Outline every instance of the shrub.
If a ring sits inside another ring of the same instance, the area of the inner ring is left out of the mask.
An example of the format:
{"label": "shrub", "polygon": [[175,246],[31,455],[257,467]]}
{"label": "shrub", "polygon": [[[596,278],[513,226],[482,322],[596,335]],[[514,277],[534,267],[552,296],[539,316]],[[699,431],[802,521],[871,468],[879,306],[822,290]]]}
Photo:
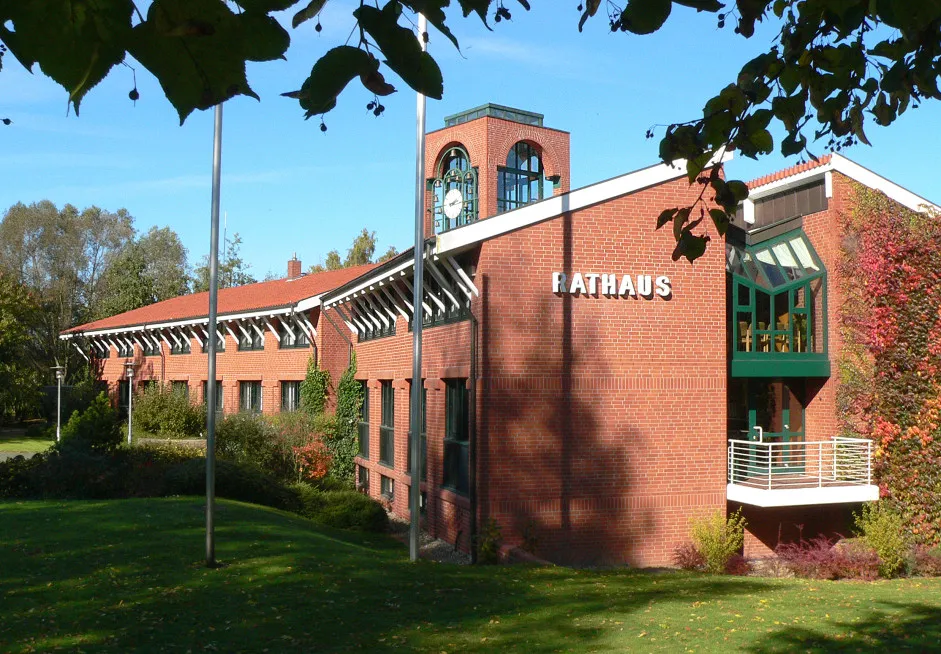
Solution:
{"label": "shrub", "polygon": [[931,548],[920,544],[914,546],[910,552],[907,566],[909,574],[915,576],[941,576],[941,547],[937,548]]}
{"label": "shrub", "polygon": [[294,466],[293,455],[290,446],[286,446],[273,424],[260,415],[249,413],[240,413],[226,416],[216,427],[216,446],[219,457],[238,463],[256,466],[279,479],[287,480],[294,478]]}
{"label": "shrub", "polygon": [[330,527],[376,533],[388,532],[388,516],[383,507],[375,500],[352,490],[322,491],[309,484],[301,482],[289,487],[295,493],[300,506],[299,512],[317,523]]}
{"label": "shrub", "polygon": [[323,414],[326,406],[327,395],[329,391],[331,381],[329,372],[318,367],[315,357],[310,357],[305,379],[300,386],[300,403],[302,410],[310,415],[315,416]]}
{"label": "shrub", "polygon": [[[256,467],[243,465],[223,460],[216,460],[215,489],[217,496],[271,507],[289,511],[298,511],[300,507],[297,494],[288,489],[276,479]],[[188,460],[170,467],[165,475],[166,485],[164,493],[168,495],[204,495],[206,490],[206,458],[197,458]]]}
{"label": "shrub", "polygon": [[696,547],[705,560],[707,570],[712,573],[719,574],[723,573],[730,558],[741,551],[744,541],[744,530],[746,523],[740,509],[726,518],[719,510],[709,516],[691,521],[691,534]]}
{"label": "shrub", "polygon": [[204,408],[191,403],[185,394],[165,386],[156,385],[144,389],[134,397],[133,416],[134,426],[143,430],[164,438],[200,438],[205,427]]}
{"label": "shrub", "polygon": [[681,569],[690,571],[701,570],[705,568],[706,562],[702,554],[693,543],[687,542],[675,547],[672,559],[674,564]]}
{"label": "shrub", "polygon": [[880,560],[879,572],[881,576],[888,578],[895,576],[904,569],[909,548],[906,536],[906,526],[902,517],[884,502],[874,502],[865,505],[860,513],[855,516],[856,525],[863,540],[877,553]]}
{"label": "shrub", "polygon": [[35,454],[30,459],[20,455],[0,462],[0,498],[27,498],[34,495],[34,490],[31,481],[36,469],[44,463],[45,458],[44,454]]}
{"label": "shrub", "polygon": [[826,537],[820,536],[807,541],[781,544],[776,549],[776,553],[779,557],[796,576],[805,578],[834,580],[840,579],[874,580],[879,574],[880,560],[878,554],[862,540],[844,540],[836,545]]}
{"label": "shrub", "polygon": [[84,412],[74,412],[68,421],[62,428],[60,448],[76,448],[96,452],[108,452],[113,450],[122,442],[122,436],[116,414],[110,403],[107,394],[102,392],[96,397]]}
{"label": "shrub", "polygon": [[742,554],[734,554],[727,560],[724,572],[729,575],[740,576],[747,576],[751,571],[751,566],[747,559]]}
{"label": "shrub", "polygon": [[330,454],[322,442],[316,440],[306,445],[293,448],[295,462],[298,472],[298,476],[301,481],[317,482],[327,476],[331,459]]}
{"label": "shrub", "polygon": [[477,562],[483,564],[495,564],[499,563],[499,555],[502,542],[502,532],[498,524],[494,518],[490,518],[487,522],[482,532],[479,537],[478,546],[478,552]]}
{"label": "shrub", "polygon": [[337,387],[337,408],[335,418],[335,428],[326,440],[326,444],[331,453],[332,461],[330,477],[352,484],[354,479],[355,465],[354,461],[358,453],[358,421],[363,401],[363,395],[360,383],[355,379],[356,367],[355,354],[350,365],[341,377]]}

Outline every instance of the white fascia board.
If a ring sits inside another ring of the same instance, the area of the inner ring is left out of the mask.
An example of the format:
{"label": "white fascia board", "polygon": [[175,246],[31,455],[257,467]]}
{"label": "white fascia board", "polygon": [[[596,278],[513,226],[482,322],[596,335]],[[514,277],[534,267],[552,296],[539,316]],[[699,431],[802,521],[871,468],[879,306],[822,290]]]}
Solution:
{"label": "white fascia board", "polygon": [[727,500],[767,508],[773,507],[806,506],[830,504],[840,504],[875,501],[879,499],[879,488],[875,485],[856,485],[785,489],[770,489],[757,488],[736,484],[727,484]]}
{"label": "white fascia board", "polygon": [[[554,218],[568,212],[579,210],[614,198],[630,194],[686,175],[686,161],[676,161],[671,165],[659,164],[559,195],[495,216],[437,235],[435,253],[439,256],[477,243]],[[706,168],[731,160],[732,153],[725,153],[710,160]]]}
{"label": "white fascia board", "polygon": [[[176,328],[197,325],[205,325],[209,322],[207,317],[192,318],[181,320],[158,323],[147,323],[126,327],[91,330],[84,332],[74,332],[59,336],[64,340],[80,334],[87,337],[99,335],[109,335],[148,330],[158,330],[168,328]],[[247,312],[217,315],[218,322],[226,321],[265,317],[288,314],[295,310],[292,306]]]}
{"label": "white fascia board", "polygon": [[882,192],[891,199],[914,211],[920,212],[929,211],[938,212],[941,208],[924,198],[913,193],[893,182],[838,154],[833,154],[831,164],[835,170],[851,178],[864,185]]}
{"label": "white fascia board", "polygon": [[322,302],[322,295],[312,297],[302,300],[297,303],[294,308],[294,312],[305,312],[320,306]]}
{"label": "white fascia board", "polygon": [[321,296],[323,304],[329,306],[336,303],[341,300],[345,300],[370,287],[397,275],[403,271],[409,270],[414,267],[414,257],[412,257],[393,268],[385,271],[379,274],[374,274],[367,277],[360,284],[337,295],[333,295],[325,294]]}

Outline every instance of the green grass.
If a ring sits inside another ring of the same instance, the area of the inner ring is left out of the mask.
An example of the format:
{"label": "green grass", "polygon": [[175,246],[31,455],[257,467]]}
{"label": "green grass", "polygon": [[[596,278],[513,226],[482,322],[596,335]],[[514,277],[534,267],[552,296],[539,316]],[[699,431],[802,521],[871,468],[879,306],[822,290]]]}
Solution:
{"label": "green grass", "polygon": [[204,510],[198,498],[109,501],[0,503],[0,652],[70,651],[137,652],[335,651],[508,652],[739,651],[927,651],[941,642],[941,578],[866,583],[720,577],[679,573],[649,573],[624,570],[595,571],[523,567],[463,567],[407,562],[405,547],[388,539],[320,529],[300,518],[255,506],[220,500],[217,518],[217,557],[227,565],[214,571],[204,568]]}
{"label": "green grass", "polygon": [[54,444],[54,439],[30,437],[25,436],[23,430],[10,430],[0,432],[0,452],[34,453],[44,451]]}

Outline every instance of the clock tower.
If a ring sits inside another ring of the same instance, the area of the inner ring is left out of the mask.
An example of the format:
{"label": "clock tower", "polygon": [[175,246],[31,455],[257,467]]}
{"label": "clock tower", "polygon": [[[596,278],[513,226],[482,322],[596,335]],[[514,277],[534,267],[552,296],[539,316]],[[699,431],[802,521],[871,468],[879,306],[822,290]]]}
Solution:
{"label": "clock tower", "polygon": [[427,179],[425,203],[425,232],[427,236],[447,231],[521,207],[569,190],[569,132],[543,127],[543,115],[493,104],[486,105],[445,118],[445,127],[427,134],[425,156]]}

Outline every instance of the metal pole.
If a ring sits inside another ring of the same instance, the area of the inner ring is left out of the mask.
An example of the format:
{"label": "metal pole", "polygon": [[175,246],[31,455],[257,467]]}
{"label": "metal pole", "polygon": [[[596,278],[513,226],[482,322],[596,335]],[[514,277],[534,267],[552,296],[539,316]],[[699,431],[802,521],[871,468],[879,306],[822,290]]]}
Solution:
{"label": "metal pole", "polygon": [[127,443],[130,447],[132,443],[132,408],[133,386],[133,366],[128,366],[128,378],[129,382],[128,393],[128,432]]}
{"label": "metal pole", "polygon": [[222,130],[223,107],[221,103],[215,107],[214,128],[212,184],[210,262],[208,342],[207,409],[206,480],[206,567],[215,567],[214,512],[215,484],[215,450],[216,382],[217,318],[219,223],[220,200]]}
{"label": "metal pole", "polygon": [[56,371],[57,381],[57,417],[56,438],[57,442],[61,442],[61,392],[62,378],[58,370]]}
{"label": "metal pole", "polygon": [[[424,162],[425,148],[425,96],[419,92],[417,99],[417,129],[415,207],[414,270],[413,303],[413,361],[410,422],[412,434],[411,445],[411,483],[409,499],[410,522],[409,543],[409,554],[411,562],[419,559],[420,530],[420,490],[422,466],[420,440],[421,426],[422,368],[423,284],[425,166]],[[418,14],[418,37],[423,52],[427,49],[425,37],[427,30],[427,21],[423,14]]]}

